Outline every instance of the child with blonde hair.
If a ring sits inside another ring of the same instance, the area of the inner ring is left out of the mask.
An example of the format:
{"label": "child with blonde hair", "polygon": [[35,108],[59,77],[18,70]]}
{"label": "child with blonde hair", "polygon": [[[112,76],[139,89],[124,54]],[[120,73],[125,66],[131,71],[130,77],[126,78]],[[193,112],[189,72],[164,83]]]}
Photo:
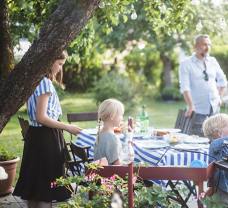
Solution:
{"label": "child with blonde hair", "polygon": [[[94,148],[94,160],[98,160],[104,157],[106,157],[110,165],[118,165],[120,164],[120,160],[119,158],[121,150],[121,144],[119,139],[114,133],[114,127],[118,127],[123,119],[124,110],[124,106],[119,100],[113,99],[108,99],[103,101],[100,105],[98,109],[98,130],[97,139]],[[103,123],[103,125],[101,128],[101,123]]]}
{"label": "child with blonde hair", "polygon": [[[228,121],[228,115],[220,113],[212,116],[206,119],[203,124],[203,129],[204,135],[210,139],[211,141],[209,152],[210,157],[209,158],[209,163],[213,162],[214,161],[218,161],[223,159],[223,157],[228,155]],[[228,206],[228,174],[224,171],[220,170],[215,173],[214,177],[209,179],[208,183],[208,187],[209,187],[205,194],[206,196],[210,196],[214,194],[215,193],[218,197],[222,204],[224,204],[227,208]]]}
{"label": "child with blonde hair", "polygon": [[203,126],[203,130],[204,136],[209,138],[212,141],[214,139],[220,138],[224,136],[228,136],[228,130],[227,132],[228,122],[228,115],[226,114],[221,113],[210,117],[204,121]]}

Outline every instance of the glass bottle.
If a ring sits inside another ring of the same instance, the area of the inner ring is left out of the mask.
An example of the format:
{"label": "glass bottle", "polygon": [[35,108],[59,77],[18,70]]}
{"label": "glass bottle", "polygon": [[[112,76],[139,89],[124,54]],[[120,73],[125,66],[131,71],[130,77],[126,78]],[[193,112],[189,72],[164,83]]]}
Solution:
{"label": "glass bottle", "polygon": [[124,164],[128,164],[134,161],[134,157],[133,140],[133,134],[132,129],[128,129],[128,132],[126,132],[124,142],[122,144],[122,150],[120,158],[121,158],[121,163]]}
{"label": "glass bottle", "polygon": [[149,118],[147,112],[145,110],[145,104],[144,106],[143,104],[141,113],[139,117],[140,121],[140,129],[141,133],[144,133],[148,131],[149,125]]}

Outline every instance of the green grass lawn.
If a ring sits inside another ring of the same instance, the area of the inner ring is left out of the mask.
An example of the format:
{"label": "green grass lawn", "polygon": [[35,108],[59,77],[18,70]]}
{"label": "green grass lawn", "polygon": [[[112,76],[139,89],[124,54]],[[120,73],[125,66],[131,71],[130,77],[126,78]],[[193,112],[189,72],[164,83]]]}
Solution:
{"label": "green grass lawn", "polygon": [[[156,102],[151,99],[147,98],[148,99],[144,99],[143,103],[138,103],[137,107],[130,109],[125,115],[126,120],[128,116],[134,117],[139,114],[142,104],[146,104],[146,109],[149,115],[150,119],[150,125],[159,128],[163,127],[165,128],[174,127],[176,117],[178,109],[185,106],[183,102]],[[3,131],[0,135],[0,147],[4,147],[11,152],[12,152],[21,157],[23,149],[23,144],[21,132],[19,124],[17,118],[18,115],[22,115],[23,117],[27,118],[25,106],[23,106],[11,119],[6,126]],[[61,100],[61,104],[63,109],[63,114],[62,121],[66,121],[66,116],[67,112],[75,112],[96,111],[97,109],[96,102],[92,98],[92,94],[86,93],[88,94],[68,94]],[[90,127],[95,127],[97,122],[85,122],[77,124],[83,128]],[[70,135],[67,133],[65,133],[65,138],[69,139]],[[20,162],[19,165],[20,168]]]}

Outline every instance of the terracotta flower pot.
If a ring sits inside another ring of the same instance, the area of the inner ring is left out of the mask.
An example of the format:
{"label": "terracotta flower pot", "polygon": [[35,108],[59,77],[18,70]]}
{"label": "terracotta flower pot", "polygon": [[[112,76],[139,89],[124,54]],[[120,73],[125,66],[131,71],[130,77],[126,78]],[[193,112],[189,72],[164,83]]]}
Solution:
{"label": "terracotta flower pot", "polygon": [[12,185],[14,181],[16,173],[17,162],[20,160],[19,157],[16,158],[12,160],[6,161],[0,161],[0,166],[2,166],[5,170],[8,175],[8,178],[5,180],[0,180],[0,196],[6,195],[10,193],[12,193],[13,189]]}

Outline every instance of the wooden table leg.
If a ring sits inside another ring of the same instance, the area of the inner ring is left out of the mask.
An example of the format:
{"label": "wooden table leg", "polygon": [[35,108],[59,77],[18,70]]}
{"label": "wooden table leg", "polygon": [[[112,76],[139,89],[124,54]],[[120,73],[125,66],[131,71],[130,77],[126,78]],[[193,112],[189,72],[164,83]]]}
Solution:
{"label": "wooden table leg", "polygon": [[195,183],[198,187],[197,201],[198,207],[199,208],[203,208],[204,207],[202,203],[199,198],[202,192],[203,193],[204,192],[203,183],[203,181],[198,181],[200,182]]}
{"label": "wooden table leg", "polygon": [[127,166],[129,167],[128,178],[128,198],[129,208],[133,208],[134,206],[134,198],[133,183],[133,163],[131,163]]}

